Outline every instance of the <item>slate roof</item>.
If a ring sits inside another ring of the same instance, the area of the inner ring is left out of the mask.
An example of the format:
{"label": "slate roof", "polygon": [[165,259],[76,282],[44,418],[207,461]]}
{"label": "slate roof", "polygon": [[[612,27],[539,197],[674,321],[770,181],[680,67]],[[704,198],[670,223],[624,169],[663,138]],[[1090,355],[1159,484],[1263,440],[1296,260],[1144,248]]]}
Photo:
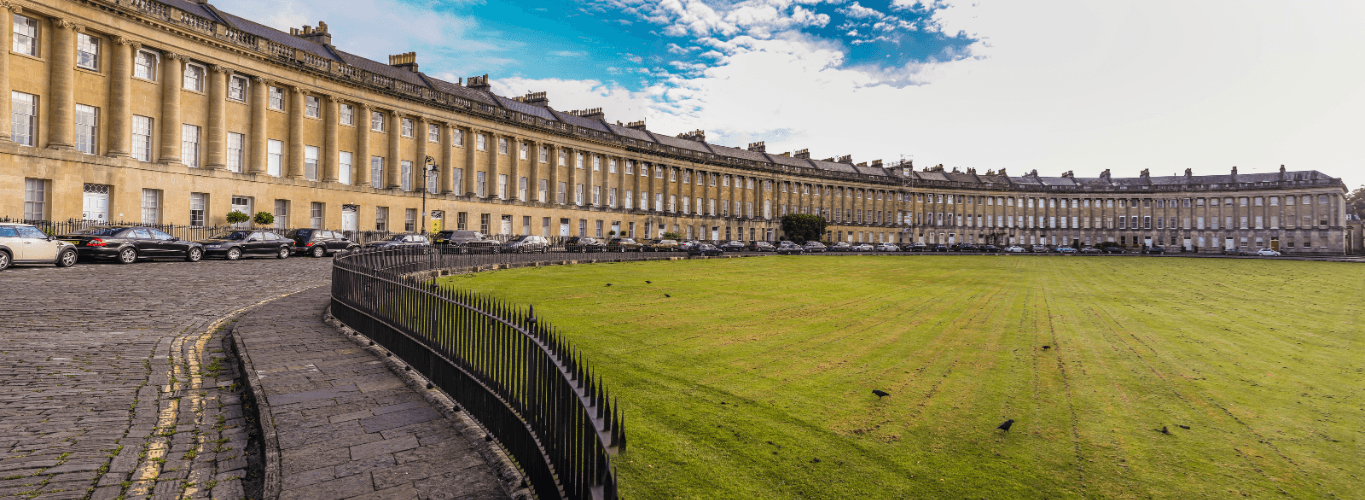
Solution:
{"label": "slate roof", "polygon": [[493,94],[488,94],[493,96],[499,104],[508,109],[519,112],[524,114],[536,116],[551,121],[557,120],[555,116],[548,109],[534,105],[525,103]]}

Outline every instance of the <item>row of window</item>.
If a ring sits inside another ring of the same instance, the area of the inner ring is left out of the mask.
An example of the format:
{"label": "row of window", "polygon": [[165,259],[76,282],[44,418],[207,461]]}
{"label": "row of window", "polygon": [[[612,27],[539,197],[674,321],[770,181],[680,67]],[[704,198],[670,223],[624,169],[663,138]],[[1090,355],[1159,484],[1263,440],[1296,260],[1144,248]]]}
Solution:
{"label": "row of window", "polygon": [[[1220,217],[1209,217],[1207,227],[1203,216],[1178,218],[1184,224],[1177,224],[1178,217],[1129,216],[1103,217],[1014,216],[972,215],[963,216],[952,213],[914,213],[911,220],[911,214],[903,212],[905,219],[903,223],[918,225],[1002,228],[1123,229],[1220,229]],[[1266,216],[1242,217],[1227,216],[1222,218],[1223,223],[1221,229],[1265,229]],[[1280,216],[1269,216],[1269,229],[1280,229]],[[1314,222],[1312,215],[1302,215],[1300,226],[1312,226]],[[1295,217],[1285,217],[1284,221],[1290,228],[1295,225]],[[1317,224],[1323,226],[1328,225],[1328,219],[1318,219]],[[1241,223],[1234,225],[1235,220]]]}
{"label": "row of window", "polygon": [[[1084,198],[1022,198],[969,195],[935,194],[927,194],[929,203],[996,206],[1018,207],[1025,208],[1083,208],[1091,208],[1093,203],[1094,208],[1115,208],[1138,208],[1139,204],[1144,208],[1184,208],[1208,206],[1219,207],[1221,202],[1223,206],[1266,206],[1280,206],[1281,196],[1259,197],[1227,197],[1159,199],[1115,198],[1096,199]],[[1285,205],[1295,205],[1296,199],[1303,205],[1312,205],[1313,195],[1306,195],[1297,197],[1290,195],[1283,198]],[[914,202],[925,202],[925,193],[914,193]],[[1317,195],[1319,204],[1328,204],[1328,195]]]}

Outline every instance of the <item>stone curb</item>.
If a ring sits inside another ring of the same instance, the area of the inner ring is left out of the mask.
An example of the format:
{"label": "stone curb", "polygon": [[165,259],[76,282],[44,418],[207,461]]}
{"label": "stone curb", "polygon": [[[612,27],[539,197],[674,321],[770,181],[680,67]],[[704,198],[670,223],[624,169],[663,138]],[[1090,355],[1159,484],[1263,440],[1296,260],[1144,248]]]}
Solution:
{"label": "stone curb", "polygon": [[399,358],[394,356],[363,334],[347,326],[331,315],[330,303],[324,310],[322,320],[362,348],[384,361],[386,367],[405,382],[415,392],[422,395],[424,399],[441,413],[453,427],[487,463],[509,497],[515,500],[526,500],[534,497],[524,476],[504,450],[495,441],[483,439],[491,433],[461,409],[455,400]]}
{"label": "stone curb", "polygon": [[237,368],[241,377],[247,382],[244,388],[245,403],[250,406],[244,405],[244,412],[255,416],[256,427],[262,439],[262,449],[264,457],[262,500],[278,499],[282,490],[282,483],[278,435],[271,417],[272,414],[256,371],[242,340],[235,333],[235,321],[226,335],[232,339],[232,349],[238,364]]}

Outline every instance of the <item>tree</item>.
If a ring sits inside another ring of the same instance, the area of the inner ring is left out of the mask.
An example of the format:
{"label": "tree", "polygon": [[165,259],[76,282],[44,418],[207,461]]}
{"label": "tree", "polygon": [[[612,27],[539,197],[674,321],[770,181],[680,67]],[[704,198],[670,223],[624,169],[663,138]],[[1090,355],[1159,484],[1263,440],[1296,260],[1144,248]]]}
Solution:
{"label": "tree", "polygon": [[227,222],[231,224],[239,224],[250,220],[250,216],[240,211],[232,211],[227,214],[226,217]]}
{"label": "tree", "polygon": [[663,235],[663,239],[678,240],[682,239],[681,234],[676,232],[665,232]]}
{"label": "tree", "polygon": [[1347,194],[1346,199],[1347,212],[1365,220],[1365,185]]}
{"label": "tree", "polygon": [[253,218],[253,222],[257,225],[262,226],[267,226],[273,223],[275,219],[273,215],[269,212],[261,211],[256,214]]}
{"label": "tree", "polygon": [[808,241],[818,241],[824,236],[827,222],[822,216],[806,214],[790,214],[782,217],[782,229],[786,238],[798,243],[804,243]]}

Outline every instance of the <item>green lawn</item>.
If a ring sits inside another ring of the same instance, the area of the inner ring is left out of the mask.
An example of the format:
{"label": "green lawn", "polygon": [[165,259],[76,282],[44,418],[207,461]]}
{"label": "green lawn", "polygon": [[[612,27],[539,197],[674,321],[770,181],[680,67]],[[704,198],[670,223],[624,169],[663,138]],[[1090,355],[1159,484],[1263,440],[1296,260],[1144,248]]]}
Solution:
{"label": "green lawn", "polygon": [[[1365,488],[1362,337],[1365,332],[1365,266],[1347,263],[1127,257],[817,257],[809,256],[566,266],[501,271],[451,278],[444,283],[535,305],[538,315],[558,326],[595,365],[628,416],[629,450],[617,460],[625,498],[847,499],[856,498],[1228,498],[1360,498]],[[995,429],[1007,417],[1016,421],[1009,433]],[[879,401],[873,388],[892,394]]]}

